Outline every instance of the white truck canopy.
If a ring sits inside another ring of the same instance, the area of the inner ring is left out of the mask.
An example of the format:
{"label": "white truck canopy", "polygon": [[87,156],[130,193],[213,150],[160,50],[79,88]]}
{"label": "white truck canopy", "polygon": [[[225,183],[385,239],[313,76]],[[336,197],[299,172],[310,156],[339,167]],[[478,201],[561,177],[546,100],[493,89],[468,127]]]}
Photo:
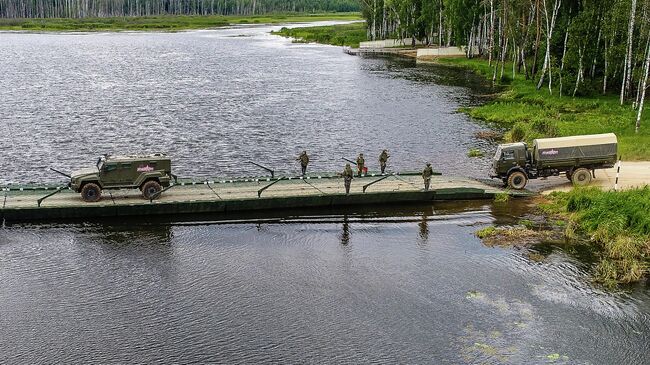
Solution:
{"label": "white truck canopy", "polygon": [[606,133],[608,134],[586,135],[565,137],[536,139],[533,143],[534,148],[541,150],[544,149],[556,148],[575,147],[600,145],[609,144],[617,144],[617,136],[613,133]]}

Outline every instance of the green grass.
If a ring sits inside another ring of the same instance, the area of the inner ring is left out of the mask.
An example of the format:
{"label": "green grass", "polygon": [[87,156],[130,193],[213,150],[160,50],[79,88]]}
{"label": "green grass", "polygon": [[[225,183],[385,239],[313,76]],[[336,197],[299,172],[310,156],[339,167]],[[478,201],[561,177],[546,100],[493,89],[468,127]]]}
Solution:
{"label": "green grass", "polygon": [[468,157],[482,157],[484,156],[484,152],[479,149],[475,148],[473,148],[469,150],[467,154]]}
{"label": "green grass", "polygon": [[607,285],[635,282],[648,276],[650,265],[650,209],[650,185],[644,188],[634,189],[621,192],[603,191],[597,188],[576,188],[569,192],[556,192],[549,195],[550,203],[541,206],[545,211],[567,218],[566,237],[587,236],[592,248],[598,255],[598,261],[595,268],[595,275],[597,280]]}
{"label": "green grass", "polygon": [[294,28],[293,29],[283,28],[279,31],[273,33],[282,36],[294,38],[296,42],[316,42],[318,43],[358,48],[360,42],[367,40],[366,27],[365,23],[360,22],[358,23],[329,26]]}
{"label": "green grass", "polygon": [[232,24],[271,24],[320,21],[329,20],[361,20],[360,13],[325,13],[323,14],[271,14],[255,16],[171,16],[125,17],[97,18],[84,18],[80,19],[66,18],[24,19],[0,19],[0,30],[49,31],[173,31],[214,28],[228,26]]}
{"label": "green grass", "polygon": [[[547,87],[537,90],[533,81],[525,79],[524,74],[518,74],[512,79],[512,65],[505,68],[507,77],[501,83],[506,89],[491,102],[484,105],[466,109],[472,117],[509,128],[505,138],[509,141],[531,141],[536,138],[615,132],[619,138],[619,154],[626,160],[650,160],[650,108],[645,108],[641,123],[641,131],[637,134],[634,130],[637,112],[627,103],[621,107],[617,95],[603,95],[571,97],[558,95],[558,79],[555,74],[553,95],[550,95]],[[492,79],[492,70],[485,59],[450,58],[437,60],[442,64],[464,67]],[[574,88],[566,79],[563,94],[569,94]]]}

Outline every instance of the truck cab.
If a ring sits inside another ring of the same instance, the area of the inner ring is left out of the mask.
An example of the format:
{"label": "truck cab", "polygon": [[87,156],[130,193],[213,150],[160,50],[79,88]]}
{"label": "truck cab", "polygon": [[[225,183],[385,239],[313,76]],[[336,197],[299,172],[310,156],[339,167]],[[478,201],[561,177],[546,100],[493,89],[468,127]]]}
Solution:
{"label": "truck cab", "polygon": [[496,178],[496,177],[506,179],[513,170],[526,170],[529,163],[528,156],[529,156],[526,143],[522,142],[516,142],[518,143],[500,144],[493,158],[492,167],[492,172],[491,177]]}

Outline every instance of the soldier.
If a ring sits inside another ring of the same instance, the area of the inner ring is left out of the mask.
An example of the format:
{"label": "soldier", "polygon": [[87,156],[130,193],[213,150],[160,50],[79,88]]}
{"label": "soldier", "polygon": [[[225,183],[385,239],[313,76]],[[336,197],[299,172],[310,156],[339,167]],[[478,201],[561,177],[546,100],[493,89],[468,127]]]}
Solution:
{"label": "soldier", "polygon": [[422,173],[422,175],[424,182],[425,191],[428,191],[430,185],[431,177],[433,174],[433,170],[430,163],[427,163],[425,168]]}
{"label": "soldier", "polygon": [[342,175],[344,179],[344,183],[346,192],[346,194],[349,194],[352,178],[353,180],[353,172],[349,163],[346,165]]}
{"label": "soldier", "polygon": [[380,166],[381,172],[381,174],[384,174],[387,163],[388,158],[390,157],[387,151],[387,150],[384,149],[381,153],[379,157]]}
{"label": "soldier", "polygon": [[361,177],[364,169],[365,161],[363,154],[364,153],[360,153],[358,157],[356,163],[357,161],[358,176]]}
{"label": "soldier", "polygon": [[309,158],[306,152],[307,151],[302,151],[302,153],[296,159],[296,161],[300,161],[301,167],[302,175],[303,177],[306,173],[306,170],[309,162]]}

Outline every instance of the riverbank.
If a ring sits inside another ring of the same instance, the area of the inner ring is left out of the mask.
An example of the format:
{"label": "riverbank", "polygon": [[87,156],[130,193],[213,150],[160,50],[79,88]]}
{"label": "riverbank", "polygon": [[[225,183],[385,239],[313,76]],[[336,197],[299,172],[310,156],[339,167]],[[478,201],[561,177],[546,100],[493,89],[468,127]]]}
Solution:
{"label": "riverbank", "polygon": [[547,203],[541,204],[542,210],[548,214],[566,222],[565,235],[567,244],[576,246],[585,245],[596,254],[597,261],[594,267],[594,276],[597,281],[609,286],[635,282],[647,279],[650,268],[650,193],[650,186],[645,188],[635,189],[620,192],[604,191],[595,187],[575,189],[568,192],[554,192],[548,198]]}
{"label": "riverbank", "polygon": [[367,40],[367,34],[365,22],[360,22],[356,23],[327,26],[291,28],[283,28],[279,31],[271,33],[273,34],[293,38],[296,43],[303,43],[315,42],[317,43],[358,48],[360,43]]}
{"label": "riverbank", "polygon": [[[623,159],[635,161],[650,160],[650,112],[644,111],[641,122],[641,131],[636,134],[634,129],[637,110],[633,109],[629,102],[621,106],[616,95],[596,95],[573,97],[566,95],[572,92],[572,85],[564,85],[563,96],[559,96],[557,81],[552,96],[545,87],[538,91],[532,80],[526,80],[524,75],[520,73],[512,74],[512,64],[505,66],[504,80],[500,83],[505,87],[505,91],[495,96],[495,100],[483,105],[464,109],[471,117],[508,129],[504,139],[508,141],[531,141],[536,138],[605,133],[615,132],[619,139],[619,154]],[[493,72],[486,59],[441,58],[434,61],[440,64],[467,68],[491,80]]]}
{"label": "riverbank", "polygon": [[361,20],[359,13],[323,13],[321,14],[273,14],[249,16],[186,16],[182,15],[172,16],[124,17],[98,18],[57,18],[35,19],[0,19],[0,30],[19,31],[174,31],[217,28],[243,24],[271,24],[311,22],[332,20],[347,21]]}

